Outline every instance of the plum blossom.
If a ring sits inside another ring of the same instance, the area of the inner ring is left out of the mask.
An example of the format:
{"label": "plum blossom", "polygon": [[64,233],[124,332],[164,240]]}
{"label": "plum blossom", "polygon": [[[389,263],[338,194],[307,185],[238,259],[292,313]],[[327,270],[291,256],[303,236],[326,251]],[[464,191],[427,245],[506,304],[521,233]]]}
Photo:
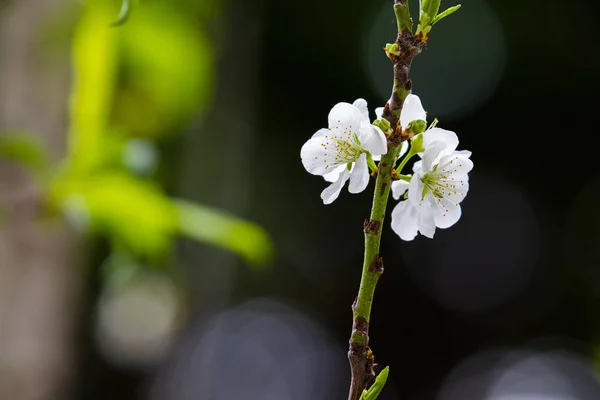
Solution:
{"label": "plum blossom", "polygon": [[[426,121],[426,112],[423,107],[419,97],[410,93],[405,100],[400,115],[400,124],[403,130],[404,129],[408,128],[410,123],[417,120],[421,120]],[[404,141],[400,150],[399,157],[403,156],[407,151],[409,146],[408,141]],[[375,111],[377,118],[381,120],[384,108],[379,106]],[[373,158],[378,161],[380,159],[375,157]]]}
{"label": "plum blossom", "polygon": [[444,229],[456,224],[462,214],[460,204],[466,196],[469,186],[468,174],[473,167],[469,151],[455,151],[454,135],[442,135],[443,131],[440,135],[441,140],[431,142],[426,145],[421,161],[416,162],[413,168],[414,173],[409,182],[397,181],[392,183],[392,194],[397,200],[408,190],[408,199],[399,203],[392,212],[391,228],[404,240],[413,240],[418,233],[433,239],[436,227]]}
{"label": "plum blossom", "polygon": [[352,104],[343,102],[335,105],[330,112],[328,118],[328,128],[317,131],[303,146],[301,150],[301,159],[306,170],[313,175],[322,175],[326,181],[333,182],[320,194],[324,204],[330,204],[336,199],[347,181],[350,180],[348,189],[350,193],[360,193],[367,187],[369,179],[369,170],[367,162],[367,154],[377,157],[387,152],[387,140],[383,132],[378,127],[371,125],[368,113],[367,104],[364,99],[358,99]]}

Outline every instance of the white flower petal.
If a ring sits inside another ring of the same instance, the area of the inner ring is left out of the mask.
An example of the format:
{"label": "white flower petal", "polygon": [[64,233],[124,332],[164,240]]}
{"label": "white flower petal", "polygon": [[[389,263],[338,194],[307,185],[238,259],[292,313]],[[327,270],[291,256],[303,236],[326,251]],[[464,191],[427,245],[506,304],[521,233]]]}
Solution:
{"label": "white flower petal", "polygon": [[321,192],[321,198],[325,205],[330,204],[336,199],[337,199],[345,183],[350,176],[350,173],[346,168],[339,176],[337,181],[333,183],[328,187]]}
{"label": "white flower petal", "polygon": [[460,219],[461,215],[461,208],[459,204],[455,203],[450,200],[446,198],[438,199],[433,200],[437,203],[436,211],[433,213],[435,220],[435,225],[440,228],[444,229],[449,227],[453,225]]}
{"label": "white flower petal", "polygon": [[409,94],[405,100],[401,111],[400,118],[400,122],[403,129],[406,129],[410,123],[415,120],[426,120],[426,113],[424,109],[418,96],[411,94]]}
{"label": "white flower petal", "polygon": [[408,151],[409,147],[408,141],[404,141],[403,143],[402,141],[401,149],[399,155],[399,157],[401,157]]}
{"label": "white flower petal", "polygon": [[383,110],[384,112],[384,107],[379,107],[375,109],[375,113],[377,118],[375,119],[380,119],[382,118]]}
{"label": "white flower petal", "polygon": [[368,151],[373,155],[381,155],[387,153],[387,140],[384,134],[381,129],[377,127],[370,124],[366,125],[366,124],[361,127],[359,134],[359,137],[363,148]]}
{"label": "white flower petal", "polygon": [[454,154],[455,154],[462,158],[471,158],[469,157],[473,154],[469,151],[467,150],[463,150],[459,151],[455,151]]}
{"label": "white flower petal", "polygon": [[367,163],[366,156],[363,152],[355,163],[353,168],[350,174],[349,192],[354,194],[362,192],[368,186],[369,178],[369,169]]}
{"label": "white flower petal", "polygon": [[402,201],[396,205],[391,214],[391,228],[400,238],[406,241],[414,240],[418,232],[418,210],[408,201]]}
{"label": "white flower petal", "polygon": [[443,156],[451,153],[457,148],[459,141],[457,136],[454,132],[447,130],[435,127],[427,130],[422,133],[423,137],[423,145],[426,151],[434,142],[440,142],[444,143],[445,147],[441,152],[439,156]]}
{"label": "white flower petal", "polygon": [[442,171],[446,171],[450,172],[452,176],[466,175],[471,171],[473,167],[473,163],[468,157],[470,156],[470,152],[466,151],[461,152],[454,152],[451,154],[441,157],[439,163],[439,167]]}
{"label": "white flower petal", "polygon": [[467,175],[463,175],[465,179],[459,180],[447,180],[438,182],[438,188],[442,191],[443,197],[456,204],[461,203],[466,196],[469,188],[468,177]]}
{"label": "white flower petal", "polygon": [[421,172],[423,169],[423,164],[421,160],[417,161],[413,164],[413,172]]}
{"label": "white flower petal", "polygon": [[308,172],[315,175],[323,175],[330,172],[334,167],[334,165],[329,165],[327,161],[330,154],[329,153],[326,146],[327,140],[325,137],[320,136],[320,137],[311,138],[301,147],[301,157],[303,165]]}
{"label": "white flower petal", "polygon": [[323,178],[328,182],[335,182],[338,180],[339,176],[344,170],[345,169],[347,169],[347,165],[340,165],[332,170],[332,171],[323,175]]}
{"label": "white flower petal", "polygon": [[336,128],[342,130],[340,131],[351,130],[358,131],[361,125],[362,117],[361,111],[351,104],[342,102],[335,105],[329,113],[328,118],[329,128],[333,129]]}
{"label": "white flower petal", "polygon": [[399,181],[393,181],[391,185],[391,189],[393,198],[397,200],[399,200],[402,195],[408,190],[410,183],[406,181],[402,180],[397,180]]}
{"label": "white flower petal", "polygon": [[327,136],[331,135],[331,131],[330,129],[322,128],[324,129],[320,129],[315,133],[313,134],[311,138],[321,137],[323,136]]}
{"label": "white flower petal", "polygon": [[433,239],[436,227],[435,215],[432,208],[429,204],[424,204],[418,208],[418,223],[417,221],[419,231],[421,234],[429,238]]}
{"label": "white flower petal", "polygon": [[445,143],[441,142],[433,142],[428,146],[422,156],[422,167],[424,172],[428,172],[432,170],[435,164],[437,164],[441,152],[445,150]]}
{"label": "white flower petal", "polygon": [[470,157],[470,152],[465,151],[463,152],[455,152],[450,155],[442,157],[438,168],[435,175],[438,177],[437,186],[441,191],[443,196],[453,203],[458,204],[462,202],[466,196],[469,188],[469,178],[468,173],[473,169],[473,164],[471,160],[466,157]]}
{"label": "white flower petal", "polygon": [[357,108],[360,112],[363,122],[370,123],[370,120],[366,100],[360,98],[355,101],[352,105]]}
{"label": "white flower petal", "polygon": [[415,206],[419,206],[422,202],[422,196],[424,184],[421,180],[422,176],[421,172],[415,171],[415,172],[409,184],[408,195],[408,200]]}

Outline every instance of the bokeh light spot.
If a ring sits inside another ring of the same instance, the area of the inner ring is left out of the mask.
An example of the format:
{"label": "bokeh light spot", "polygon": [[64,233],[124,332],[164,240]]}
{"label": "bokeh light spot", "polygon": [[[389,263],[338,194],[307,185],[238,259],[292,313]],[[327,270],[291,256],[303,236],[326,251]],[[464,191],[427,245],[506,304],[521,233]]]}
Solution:
{"label": "bokeh light spot", "polygon": [[409,272],[424,290],[446,308],[462,312],[483,312],[499,307],[520,293],[530,280],[536,265],[540,244],[539,229],[535,214],[529,202],[520,190],[509,183],[490,176],[475,173],[472,177],[473,184],[463,205],[463,214],[459,222],[449,230],[436,230],[435,241],[420,236],[414,242],[404,242],[400,250]]}
{"label": "bokeh light spot", "polygon": [[[469,0],[459,11],[434,26],[426,49],[415,59],[411,73],[414,93],[420,96],[430,117],[445,118],[457,118],[466,116],[484,105],[493,94],[498,85],[506,63],[506,46],[502,27],[494,12],[484,0]],[[367,35],[365,66],[383,105],[390,96],[393,77],[390,61],[386,58],[383,48],[387,42],[392,43],[396,36],[396,26],[391,5],[385,2],[380,11],[374,19]]]}
{"label": "bokeh light spot", "polygon": [[457,400],[467,398],[475,398],[485,400],[590,400],[600,398],[600,386],[594,376],[590,363],[582,356],[574,352],[563,349],[537,350],[533,348],[495,348],[478,352],[457,365],[446,378],[438,394],[438,400]]}
{"label": "bokeh light spot", "polygon": [[98,304],[96,327],[96,337],[99,349],[106,360],[117,365],[129,367],[137,367],[152,366],[159,362],[169,349],[175,338],[179,325],[180,303],[175,285],[165,276],[148,274],[139,275],[125,283],[111,287],[103,293]]}
{"label": "bokeh light spot", "polygon": [[191,400],[209,399],[214,400],[273,400],[330,399],[335,397],[341,378],[344,383],[345,374],[349,369],[344,351],[328,337],[328,333],[306,315],[274,300],[261,299],[248,302],[227,311],[208,321],[201,321],[197,329],[192,328],[189,335],[182,342],[171,363],[163,370],[155,384],[151,396],[152,400],[166,399]]}

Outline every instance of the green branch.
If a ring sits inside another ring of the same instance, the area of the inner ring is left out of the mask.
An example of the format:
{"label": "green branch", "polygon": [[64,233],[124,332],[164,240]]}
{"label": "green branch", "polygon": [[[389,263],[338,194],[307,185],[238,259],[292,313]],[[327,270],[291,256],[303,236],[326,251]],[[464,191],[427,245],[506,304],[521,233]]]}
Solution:
{"label": "green branch", "polygon": [[[413,59],[420,53],[425,43],[412,34],[407,0],[394,0],[394,8],[399,30],[396,43],[386,46],[386,54],[393,63],[394,79],[391,100],[385,105],[382,117],[389,122],[388,153],[382,157],[379,164],[370,219],[364,223],[365,249],[361,280],[358,295],[353,306],[353,325],[348,356],[352,373],[349,400],[359,400],[370,381],[375,377],[373,353],[369,347],[369,326],[371,310],[377,283],[383,271],[383,260],[380,253],[381,234],[396,161],[402,146],[402,142],[408,139],[403,133],[403,129],[400,125],[400,115],[405,99],[411,93],[412,84],[408,76]],[[374,391],[371,398],[378,396]]]}
{"label": "green branch", "polygon": [[370,379],[375,377],[373,356],[368,345],[368,332],[371,309],[377,282],[383,271],[383,263],[379,253],[382,228],[392,180],[392,171],[399,153],[401,146],[395,146],[380,160],[370,219],[364,223],[365,251],[360,287],[357,298],[353,306],[353,328],[350,342],[349,359],[352,371],[352,376],[349,400],[359,400]]}
{"label": "green branch", "polygon": [[[353,305],[353,323],[348,356],[352,372],[349,400],[375,400],[384,385],[388,370],[384,369],[373,386],[373,390],[365,389],[375,375],[373,353],[369,347],[369,328],[371,309],[377,283],[383,271],[383,260],[380,254],[381,235],[392,179],[410,180],[407,176],[401,175],[402,169],[411,157],[422,151],[422,138],[417,135],[426,129],[426,121],[415,121],[405,128],[400,125],[400,115],[407,96],[411,93],[412,85],[409,75],[412,62],[426,44],[429,32],[433,24],[456,11],[460,6],[452,7],[438,15],[441,0],[420,0],[420,20],[416,32],[412,34],[412,27],[407,0],[394,0],[394,12],[397,20],[398,34],[395,43],[386,45],[385,53],[392,62],[394,79],[391,98],[384,106],[382,118],[373,123],[386,132],[388,152],[382,157],[377,169],[377,177],[370,219],[364,223],[365,249],[361,280],[358,295]],[[413,138],[410,150],[397,169],[394,169],[403,142]],[[373,159],[368,165],[373,170]]]}

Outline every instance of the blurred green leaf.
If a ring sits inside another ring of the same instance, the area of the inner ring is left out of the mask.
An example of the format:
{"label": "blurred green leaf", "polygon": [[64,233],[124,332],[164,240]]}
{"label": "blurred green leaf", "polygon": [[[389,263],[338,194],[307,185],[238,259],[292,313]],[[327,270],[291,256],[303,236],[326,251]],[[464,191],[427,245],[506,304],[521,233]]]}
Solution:
{"label": "blurred green leaf", "polygon": [[113,17],[115,2],[104,0],[88,0],[74,34],[73,45],[75,84],[71,104],[71,129],[69,138],[73,167],[79,170],[95,168],[103,162],[103,149],[112,136],[154,138],[176,132],[207,105],[213,88],[215,59],[213,47],[191,14],[183,12],[172,2],[147,2],[135,12],[137,16],[119,29],[110,29],[108,25]]}
{"label": "blurred green leaf", "polygon": [[269,237],[261,227],[254,223],[242,220],[223,211],[181,200],[177,200],[176,204],[179,215],[179,225],[180,233],[193,239],[215,245],[236,252],[252,265],[258,266],[264,265],[272,259],[273,255],[272,243]]}
{"label": "blurred green leaf", "polygon": [[214,49],[203,30],[189,14],[185,14],[177,8],[175,2],[145,2],[143,6],[136,10],[136,17],[119,29],[119,71],[122,85],[115,94],[112,124],[131,135],[139,137],[158,137],[176,132],[195,115],[202,111],[209,101],[214,81]]}
{"label": "blurred green leaf", "polygon": [[122,172],[105,171],[76,178],[68,177],[57,180],[52,187],[53,201],[76,225],[107,235],[115,242],[124,246],[137,255],[159,258],[165,257],[171,249],[172,243],[178,224],[178,216],[176,208],[169,198],[165,196],[157,186],[149,182],[141,180]]}
{"label": "blurred green leaf", "polygon": [[165,195],[159,186],[135,176],[129,171],[147,175],[156,169],[157,155],[149,142],[131,139],[137,137],[156,138],[166,133],[176,131],[207,104],[212,90],[214,71],[214,57],[212,45],[190,14],[183,12],[170,2],[148,2],[136,12],[136,17],[117,30],[108,26],[117,11],[114,6],[122,4],[118,22],[123,22],[131,8],[131,1],[87,0],[73,39],[73,58],[76,82],[71,100],[71,128],[69,134],[69,157],[62,170],[55,175],[50,186],[51,204],[81,228],[102,234],[109,238],[113,247],[137,256],[164,258],[170,253],[174,237],[179,234],[236,252],[253,265],[265,264],[273,255],[271,240],[257,224],[241,220],[221,211],[184,201],[174,201]]}
{"label": "blurred green leaf", "polygon": [[38,173],[49,166],[49,161],[41,143],[34,137],[24,134],[15,134],[0,134],[0,158],[10,159],[26,166]]}
{"label": "blurred green leaf", "polygon": [[72,168],[81,171],[92,169],[101,162],[104,148],[103,136],[107,133],[108,124],[116,78],[118,39],[117,30],[108,28],[108,22],[112,17],[112,8],[109,1],[104,0],[87,0],[83,13],[75,32],[73,40],[73,58],[75,74],[75,83],[71,101],[71,130],[69,134],[70,155]]}
{"label": "blurred green leaf", "polygon": [[222,211],[181,200],[174,201],[164,195],[158,187],[149,182],[141,180],[122,172],[107,171],[78,178],[66,177],[56,180],[52,186],[52,198],[54,203],[77,226],[107,235],[120,246],[124,246],[136,255],[157,258],[165,257],[171,249],[172,242],[176,234],[181,234],[190,238],[230,250],[238,254],[252,265],[263,265],[270,261],[273,255],[272,243],[265,231],[254,223],[242,220]]}

